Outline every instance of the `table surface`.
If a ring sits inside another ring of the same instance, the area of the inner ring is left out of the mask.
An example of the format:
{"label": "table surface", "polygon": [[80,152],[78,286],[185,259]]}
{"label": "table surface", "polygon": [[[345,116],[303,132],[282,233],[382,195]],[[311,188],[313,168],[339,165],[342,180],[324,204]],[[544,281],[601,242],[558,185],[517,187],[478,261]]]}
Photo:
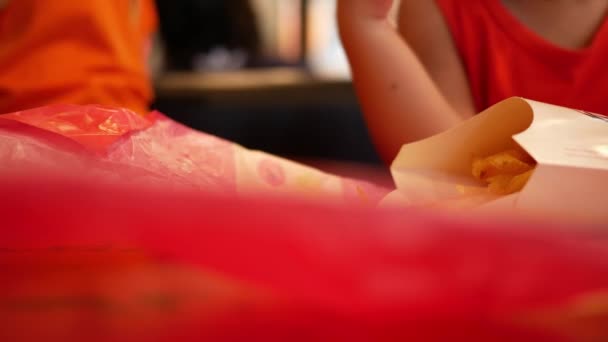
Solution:
{"label": "table surface", "polygon": [[343,77],[320,76],[312,74],[301,68],[272,68],[224,72],[200,73],[173,72],[163,74],[156,79],[155,84],[157,97],[166,100],[199,100],[207,103],[220,104],[225,103],[230,104],[257,105],[264,104],[283,103],[293,105],[309,104],[313,102],[318,104],[355,103],[356,99],[351,81]]}

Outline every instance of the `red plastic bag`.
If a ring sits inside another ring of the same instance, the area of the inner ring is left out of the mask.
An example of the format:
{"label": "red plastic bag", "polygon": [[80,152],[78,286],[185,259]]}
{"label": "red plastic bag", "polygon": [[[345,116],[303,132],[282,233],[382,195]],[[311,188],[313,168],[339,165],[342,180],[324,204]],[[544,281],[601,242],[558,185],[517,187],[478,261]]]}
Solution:
{"label": "red plastic bag", "polygon": [[514,340],[596,341],[608,338],[608,252],[605,233],[513,222],[472,221],[414,211],[380,211],[357,208],[340,208],[265,199],[254,201],[192,193],[168,192],[153,189],[100,186],[59,179],[42,181],[26,180],[1,183],[0,212],[4,226],[0,249],[0,338],[7,341],[26,336],[35,339],[86,339],[123,340],[141,339],[286,340]]}

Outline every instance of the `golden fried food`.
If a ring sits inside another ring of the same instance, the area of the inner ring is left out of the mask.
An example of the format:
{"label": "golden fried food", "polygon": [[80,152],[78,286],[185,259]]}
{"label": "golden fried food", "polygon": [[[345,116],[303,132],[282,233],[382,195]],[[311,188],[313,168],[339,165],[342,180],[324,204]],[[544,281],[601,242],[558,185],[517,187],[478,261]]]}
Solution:
{"label": "golden fried food", "polygon": [[534,167],[534,161],[523,151],[513,149],[507,151],[495,154],[485,158],[478,158],[473,161],[473,175],[480,180],[485,180],[500,175],[517,175],[528,171]]}
{"label": "golden fried food", "polygon": [[498,195],[508,195],[522,190],[532,174],[535,167],[536,163],[526,152],[522,150],[513,149],[482,158],[477,158],[473,161],[472,168],[472,173],[475,178],[488,183],[488,190],[491,194]]}

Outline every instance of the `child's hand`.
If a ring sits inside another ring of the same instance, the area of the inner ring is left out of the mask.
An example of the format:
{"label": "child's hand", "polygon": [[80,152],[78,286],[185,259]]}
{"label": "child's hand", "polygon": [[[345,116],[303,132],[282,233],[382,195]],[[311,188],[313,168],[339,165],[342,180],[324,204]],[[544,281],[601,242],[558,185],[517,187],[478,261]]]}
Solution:
{"label": "child's hand", "polygon": [[338,0],[338,12],[344,15],[352,17],[351,19],[361,18],[386,19],[392,7],[394,0]]}

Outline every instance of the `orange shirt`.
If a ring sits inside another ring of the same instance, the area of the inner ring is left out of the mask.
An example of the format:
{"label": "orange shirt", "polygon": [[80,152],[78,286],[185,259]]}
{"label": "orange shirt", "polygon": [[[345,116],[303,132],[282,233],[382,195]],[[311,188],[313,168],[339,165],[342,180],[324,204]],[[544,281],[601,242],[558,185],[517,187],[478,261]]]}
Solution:
{"label": "orange shirt", "polygon": [[99,104],[126,107],[144,115],[153,96],[147,68],[147,51],[157,24],[153,0],[10,0],[0,12],[0,114],[44,105],[60,103],[81,104]]}
{"label": "orange shirt", "polygon": [[580,50],[571,50],[559,47],[545,40],[520,23],[502,4],[500,0],[436,0],[449,28],[465,68],[476,109],[480,111],[508,97],[521,96],[526,98],[602,114],[608,114],[608,97],[605,92],[608,87],[608,68],[605,63],[608,58],[608,19],[599,30],[591,46]]}

